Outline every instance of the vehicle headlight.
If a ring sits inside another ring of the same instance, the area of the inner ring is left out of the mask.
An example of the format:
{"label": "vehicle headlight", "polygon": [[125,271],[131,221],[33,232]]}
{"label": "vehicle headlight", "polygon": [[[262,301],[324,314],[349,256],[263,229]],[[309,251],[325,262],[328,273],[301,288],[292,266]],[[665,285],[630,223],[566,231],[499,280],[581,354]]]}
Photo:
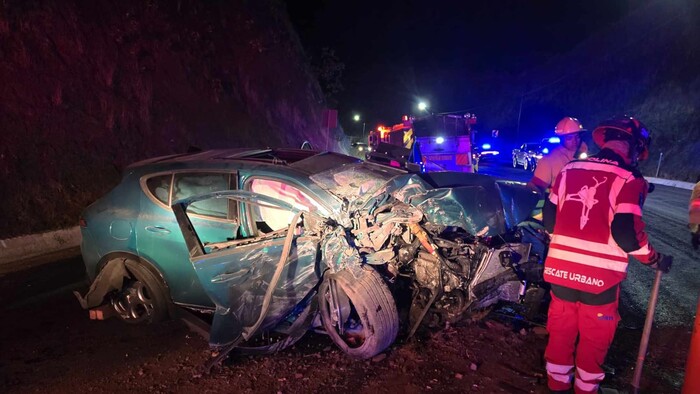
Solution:
{"label": "vehicle headlight", "polygon": [[586,152],[582,152],[579,156],[579,159],[586,159],[588,156]]}
{"label": "vehicle headlight", "polygon": [[544,156],[540,154],[538,155],[533,156],[538,159],[540,159]]}

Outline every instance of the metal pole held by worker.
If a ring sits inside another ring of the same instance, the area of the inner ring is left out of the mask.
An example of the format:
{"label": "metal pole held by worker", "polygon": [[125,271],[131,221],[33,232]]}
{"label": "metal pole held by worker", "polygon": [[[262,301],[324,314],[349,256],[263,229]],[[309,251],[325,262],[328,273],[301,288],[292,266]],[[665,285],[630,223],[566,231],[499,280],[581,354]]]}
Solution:
{"label": "metal pole held by worker", "polygon": [[633,393],[638,394],[639,393],[640,383],[643,365],[648,346],[649,339],[651,331],[660,286],[660,282],[662,274],[662,270],[657,270],[653,285],[653,288],[650,296],[646,318],[636,364],[635,371],[632,383]]}

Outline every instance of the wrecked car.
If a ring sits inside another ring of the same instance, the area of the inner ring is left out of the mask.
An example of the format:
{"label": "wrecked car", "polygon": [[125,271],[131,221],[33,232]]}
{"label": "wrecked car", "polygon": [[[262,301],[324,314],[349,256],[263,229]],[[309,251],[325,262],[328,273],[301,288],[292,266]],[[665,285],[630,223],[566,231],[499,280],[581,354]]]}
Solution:
{"label": "wrecked car", "polygon": [[86,295],[76,294],[84,309],[109,307],[122,321],[136,323],[155,322],[173,316],[177,306],[211,314],[209,341],[218,359],[235,350],[263,353],[278,351],[292,345],[310,329],[322,330],[349,356],[362,359],[375,356],[393,343],[400,331],[411,337],[420,326],[435,327],[456,322],[501,300],[518,301],[541,284],[543,244],[537,233],[521,226],[539,197],[522,184],[495,180],[488,176],[463,173],[413,173],[335,153],[300,150],[219,150],[151,159],[128,167],[120,185],[85,210],[81,218],[83,260],[93,282]]}

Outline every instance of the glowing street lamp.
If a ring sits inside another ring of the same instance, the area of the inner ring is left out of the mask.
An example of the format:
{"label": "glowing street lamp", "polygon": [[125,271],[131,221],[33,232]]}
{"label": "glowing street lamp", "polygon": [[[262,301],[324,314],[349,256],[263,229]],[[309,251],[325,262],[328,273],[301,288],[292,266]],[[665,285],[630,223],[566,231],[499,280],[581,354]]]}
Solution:
{"label": "glowing street lamp", "polygon": [[[363,121],[362,124],[362,137],[364,140],[365,136],[365,128],[366,122]],[[359,114],[354,114],[353,119],[356,122],[360,122],[361,118]]]}
{"label": "glowing street lamp", "polygon": [[418,109],[421,111],[426,111],[428,107],[427,103],[421,101],[421,102],[418,103]]}

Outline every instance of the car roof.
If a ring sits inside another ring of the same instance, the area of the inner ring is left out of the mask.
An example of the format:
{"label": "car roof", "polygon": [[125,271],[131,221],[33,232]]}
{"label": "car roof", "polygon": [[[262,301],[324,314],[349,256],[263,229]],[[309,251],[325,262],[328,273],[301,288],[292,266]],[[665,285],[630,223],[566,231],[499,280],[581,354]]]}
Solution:
{"label": "car roof", "polygon": [[237,148],[235,149],[220,149],[195,152],[157,157],[133,163],[126,168],[124,172],[135,173],[141,175],[151,172],[156,172],[187,168],[189,169],[214,167],[221,168],[228,168],[232,164],[239,168],[246,165],[253,165],[259,168],[265,167],[273,168],[277,171],[282,170],[308,176],[333,168],[347,164],[361,162],[358,158],[334,152],[322,152],[310,150],[294,149],[277,149],[269,148],[263,149]]}
{"label": "car roof", "polygon": [[144,160],[131,164],[126,168],[132,168],[143,167],[152,164],[169,164],[195,162],[218,161],[244,161],[267,162],[273,164],[287,165],[319,154],[322,152],[309,150],[295,149],[276,149],[235,148],[231,149],[218,149],[170,155],[157,157]]}

